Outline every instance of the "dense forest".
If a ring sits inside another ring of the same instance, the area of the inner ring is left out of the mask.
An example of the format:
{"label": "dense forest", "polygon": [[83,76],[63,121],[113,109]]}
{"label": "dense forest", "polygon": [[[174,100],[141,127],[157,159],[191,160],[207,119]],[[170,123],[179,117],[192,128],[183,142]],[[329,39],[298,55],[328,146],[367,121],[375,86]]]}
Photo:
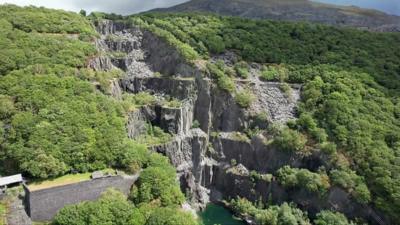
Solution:
{"label": "dense forest", "polygon": [[[303,84],[302,96],[298,111],[298,119],[287,124],[287,128],[271,132],[275,135],[274,143],[284,151],[305,151],[317,149],[327,155],[327,170],[312,171],[302,168],[283,167],[274,174],[282,186],[289,187],[303,187],[322,196],[331,185],[338,185],[350,192],[357,201],[364,204],[371,203],[395,220],[400,218],[400,44],[400,33],[377,33],[312,24],[265,21],[197,14],[143,14],[125,17],[95,13],[87,17],[75,13],[32,7],[22,8],[10,5],[1,5],[0,12],[0,176],[20,172],[33,179],[46,179],[73,172],[88,172],[111,167],[118,168],[134,173],[142,169],[141,177],[127,198],[112,189],[97,201],[64,207],[55,219],[54,224],[89,224],[186,225],[199,224],[192,215],[181,211],[180,206],[185,199],[175,179],[176,173],[167,158],[149,151],[146,145],[168,140],[169,136],[156,128],[139,142],[127,138],[125,125],[127,112],[149,97],[144,94],[128,101],[115,99],[107,95],[108,80],[121,75],[121,71],[97,72],[87,68],[87,61],[98,54],[93,43],[96,33],[89,20],[105,18],[119,20],[140,26],[153,32],[175,46],[188,62],[207,60],[213,55],[229,51],[235,52],[241,59],[232,70],[220,64],[207,64],[206,69],[221,89],[230,92],[235,91],[234,79],[247,79],[249,62],[263,63],[263,72],[260,79]],[[291,204],[276,206],[257,207],[244,199],[235,199],[230,203],[237,212],[255,217],[262,224],[312,224],[306,214]],[[354,224],[341,214],[323,210],[311,221],[315,224]],[[235,101],[245,109],[253,98],[247,90],[235,94]],[[102,88],[96,88],[94,83],[100,83]]]}

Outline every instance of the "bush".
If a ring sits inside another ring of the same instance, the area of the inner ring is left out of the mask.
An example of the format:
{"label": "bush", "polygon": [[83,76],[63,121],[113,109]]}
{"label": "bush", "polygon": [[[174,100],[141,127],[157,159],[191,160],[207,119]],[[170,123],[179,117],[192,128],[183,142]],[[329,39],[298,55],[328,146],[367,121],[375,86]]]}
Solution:
{"label": "bush", "polygon": [[332,170],[330,174],[333,183],[345,189],[350,192],[355,199],[360,203],[364,203],[365,204],[371,201],[371,196],[367,186],[366,185],[362,177],[358,176],[354,171],[348,170]]}
{"label": "bush", "polygon": [[315,219],[314,220],[314,224],[317,225],[356,225],[352,222],[349,222],[347,218],[342,214],[337,212],[327,211],[329,210],[324,210],[317,214]]}
{"label": "bush", "polygon": [[328,190],[330,186],[329,181],[329,177],[324,174],[313,173],[306,169],[302,169],[292,168],[289,166],[284,166],[277,171],[277,179],[284,187],[291,188],[295,187],[302,188],[304,187],[307,190],[311,192],[316,192],[322,195]]}
{"label": "bush", "polygon": [[164,107],[173,108],[178,108],[182,107],[182,102],[175,98],[171,98],[170,100],[166,101],[165,100]]}
{"label": "bush", "polygon": [[145,217],[136,209],[133,206],[126,198],[123,194],[113,189],[109,189],[101,195],[101,196],[97,201],[80,203],[76,205],[70,205],[66,206],[59,211],[55,217],[53,223],[55,225],[70,225],[93,224],[116,224],[145,225]]}
{"label": "bush", "polygon": [[171,134],[164,132],[160,127],[154,126],[150,123],[149,122],[146,126],[146,134],[139,135],[139,136],[134,139],[139,143],[144,144],[148,146],[154,146],[166,143],[170,141],[172,137]]}
{"label": "bush", "polygon": [[251,91],[247,90],[242,90],[244,91],[237,92],[235,96],[235,100],[238,105],[242,108],[246,108],[250,107],[252,103],[255,99],[255,97],[252,93]]}
{"label": "bush", "polygon": [[224,71],[219,68],[218,65],[212,64],[213,63],[208,63],[207,66],[207,68],[212,77],[217,80],[217,86],[221,89],[226,91],[230,93],[233,93],[236,88],[235,89],[235,84],[233,80],[228,76],[224,74]]}
{"label": "bush", "polygon": [[337,152],[337,148],[336,144],[335,144],[331,142],[322,142],[324,143],[320,144],[321,151],[329,155],[331,155],[331,156],[336,154]]}
{"label": "bush", "polygon": [[198,225],[198,223],[191,213],[182,211],[183,210],[172,208],[158,208],[152,212],[149,218],[146,223],[146,225]]}
{"label": "bush", "polygon": [[291,98],[292,94],[292,88],[286,83],[281,83],[279,87],[280,87],[281,91],[285,94],[287,98]]}
{"label": "bush", "polygon": [[147,92],[139,92],[141,93],[133,94],[124,94],[124,96],[123,96],[125,101],[128,101],[137,106],[153,105],[157,102],[155,96]]}
{"label": "bush", "polygon": [[233,80],[229,77],[225,75],[218,79],[217,84],[219,88],[226,91],[230,93],[232,93],[234,92],[236,88],[235,89],[235,84]]}
{"label": "bush", "polygon": [[279,76],[279,73],[277,69],[273,67],[271,67],[263,66],[261,72],[260,77],[262,80],[269,81],[274,81],[278,80]]}
{"label": "bush", "polygon": [[266,209],[261,209],[254,206],[251,202],[246,199],[242,198],[238,198],[230,200],[230,205],[235,212],[242,215],[249,216],[255,218],[256,223],[264,225],[277,224],[286,224],[295,225],[299,224],[306,225],[311,225],[308,218],[306,213],[304,213],[299,209],[290,204],[285,203],[279,206],[275,205],[271,205]]}
{"label": "bush", "polygon": [[230,204],[230,206],[234,211],[243,215],[250,216],[254,216],[258,210],[251,202],[244,198],[237,197],[236,199],[231,199]]}
{"label": "bush", "polygon": [[322,143],[326,141],[328,137],[328,136],[323,128],[318,128],[316,123],[311,114],[307,113],[302,113],[297,121],[297,125],[301,131],[302,130],[308,132],[314,140],[315,140],[319,143]]}
{"label": "bush", "polygon": [[233,132],[231,136],[232,139],[236,141],[243,142],[250,142],[249,138],[244,134],[239,132]]}
{"label": "bush", "polygon": [[274,143],[280,148],[285,151],[300,151],[304,150],[307,142],[307,140],[305,136],[297,131],[289,129],[290,128],[284,128],[279,131],[278,135],[274,138]]}
{"label": "bush", "polygon": [[192,128],[200,128],[201,125],[198,120],[194,120],[192,126]]}
{"label": "bush", "polygon": [[160,167],[151,167],[147,168],[142,171],[138,181],[137,186],[133,188],[131,195],[133,199],[133,201],[137,204],[144,202],[150,203],[155,200],[160,201],[162,206],[178,206],[183,203],[185,199],[183,194],[181,193],[179,185],[176,180],[176,174],[174,168],[171,166],[164,166]]}
{"label": "bush", "polygon": [[137,144],[131,141],[127,142],[127,146],[129,146],[123,154],[120,161],[119,166],[128,170],[128,172],[132,173],[133,174],[138,172],[141,168],[145,167],[148,163],[150,153],[146,147],[147,146],[143,145]]}
{"label": "bush", "polygon": [[237,63],[236,63],[234,67],[235,70],[237,75],[242,78],[247,79],[249,75],[249,66],[246,62],[242,61]]}

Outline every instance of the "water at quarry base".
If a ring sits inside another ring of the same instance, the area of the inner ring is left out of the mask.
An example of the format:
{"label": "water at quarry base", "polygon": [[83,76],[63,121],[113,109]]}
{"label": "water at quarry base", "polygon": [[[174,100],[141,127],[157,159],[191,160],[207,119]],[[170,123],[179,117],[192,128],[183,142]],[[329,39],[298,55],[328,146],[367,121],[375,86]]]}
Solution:
{"label": "water at quarry base", "polygon": [[203,225],[246,225],[246,223],[239,219],[235,218],[233,214],[227,209],[220,205],[214,204],[208,204],[205,210],[199,214],[202,221]]}

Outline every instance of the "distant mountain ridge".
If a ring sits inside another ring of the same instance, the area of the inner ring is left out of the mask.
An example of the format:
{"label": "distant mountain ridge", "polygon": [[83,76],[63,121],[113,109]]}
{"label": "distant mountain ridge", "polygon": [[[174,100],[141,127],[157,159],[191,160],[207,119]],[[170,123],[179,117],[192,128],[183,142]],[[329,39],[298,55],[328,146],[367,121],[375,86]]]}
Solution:
{"label": "distant mountain ridge", "polygon": [[347,26],[365,29],[375,31],[396,32],[400,32],[400,16],[390,15],[377,10],[365,9],[353,6],[340,6],[322,3],[313,2],[308,0],[191,0],[191,1],[168,8],[162,8],[151,10],[161,12],[208,12],[232,16],[238,16],[250,18],[296,21],[306,21],[338,26]]}

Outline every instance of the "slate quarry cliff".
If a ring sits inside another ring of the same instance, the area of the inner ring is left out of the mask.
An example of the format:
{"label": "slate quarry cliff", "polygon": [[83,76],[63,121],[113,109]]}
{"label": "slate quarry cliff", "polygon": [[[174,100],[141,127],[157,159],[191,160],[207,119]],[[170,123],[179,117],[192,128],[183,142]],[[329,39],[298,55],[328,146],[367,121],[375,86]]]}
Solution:
{"label": "slate quarry cliff", "polygon": [[[161,98],[175,98],[182,104],[174,107],[158,104],[143,106],[130,112],[127,124],[127,132],[129,137],[134,139],[145,132],[146,122],[157,126],[174,136],[171,141],[150,148],[167,156],[176,168],[182,191],[186,194],[191,205],[196,209],[202,209],[209,202],[239,196],[254,201],[261,200],[265,202],[272,201],[277,204],[287,201],[294,202],[311,214],[315,214],[321,210],[334,208],[352,218],[360,217],[373,221],[376,214],[372,208],[353,201],[351,195],[338,187],[331,187],[323,199],[302,189],[284,189],[272,176],[268,179],[253,180],[252,171],[267,177],[284,165],[315,170],[321,166],[325,166],[323,156],[318,153],[303,155],[293,152],[282,151],[268,141],[268,134],[255,135],[250,138],[244,134],[246,130],[271,124],[278,125],[296,117],[296,102],[300,99],[301,86],[292,84],[290,94],[284,93],[279,87],[279,83],[261,81],[255,74],[259,71],[259,65],[252,63],[249,79],[239,79],[235,81],[236,89],[250,88],[256,98],[248,109],[241,108],[235,101],[232,95],[219,89],[199,63],[187,63],[174,48],[150,32],[131,25],[104,20],[95,25],[101,37],[95,43],[103,54],[92,60],[90,65],[93,69],[107,71],[118,68],[124,71],[124,76],[111,82],[110,94],[117,99],[122,99],[124,95],[146,92]],[[230,57],[219,55],[210,60],[223,59],[228,65]],[[259,115],[267,115],[266,119],[261,121],[258,119]]]}

